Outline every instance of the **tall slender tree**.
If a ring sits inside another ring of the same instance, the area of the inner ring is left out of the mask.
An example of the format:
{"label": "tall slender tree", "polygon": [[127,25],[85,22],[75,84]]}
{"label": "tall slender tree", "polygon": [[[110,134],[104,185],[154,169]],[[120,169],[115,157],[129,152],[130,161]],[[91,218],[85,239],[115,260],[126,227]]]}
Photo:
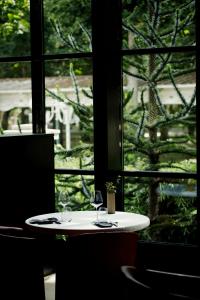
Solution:
{"label": "tall slender tree", "polygon": [[[195,53],[178,53],[168,52],[164,53],[129,57],[124,58],[124,72],[127,76],[135,79],[138,89],[142,92],[137,94],[137,90],[135,88],[132,99],[132,112],[129,105],[128,113],[125,117],[126,126],[125,137],[125,155],[130,165],[130,156],[133,160],[132,168],[137,168],[137,161],[143,157],[144,161],[143,169],[155,171],[162,170],[183,170],[181,163],[184,159],[196,158],[195,138],[194,134],[189,131],[190,126],[195,127],[195,88],[191,96],[185,96],[178,83],[184,83],[184,77],[189,74],[194,80],[195,64]],[[195,8],[195,1],[189,0],[185,2],[164,0],[160,1],[144,1],[138,2],[138,6],[134,6],[132,11],[124,14],[124,29],[126,33],[124,40],[124,47],[130,47],[129,41],[131,35],[132,47],[137,48],[163,48],[190,45],[194,45],[195,41],[195,30],[194,26]],[[171,179],[152,178],[148,185],[148,213],[152,221],[155,222],[160,218],[161,198],[158,192],[162,182],[166,182]],[[176,97],[176,102],[171,106],[164,105],[162,97],[162,91],[158,86],[162,84],[167,84],[171,86]],[[130,92],[124,102],[127,107],[130,98]],[[169,223],[169,215],[165,221]],[[171,134],[175,132],[174,136]]]}

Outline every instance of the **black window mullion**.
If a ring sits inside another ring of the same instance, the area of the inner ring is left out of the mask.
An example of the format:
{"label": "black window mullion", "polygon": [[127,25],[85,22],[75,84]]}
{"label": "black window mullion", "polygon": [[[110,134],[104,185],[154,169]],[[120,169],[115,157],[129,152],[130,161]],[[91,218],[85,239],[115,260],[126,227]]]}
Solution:
{"label": "black window mullion", "polygon": [[[115,179],[110,177],[109,170],[121,170],[123,162],[122,157],[122,144],[121,121],[122,114],[121,99],[122,92],[121,49],[121,0],[100,0],[92,0],[92,22],[93,30],[92,34],[93,50],[93,84],[94,106],[94,157],[95,179],[95,188],[102,190],[105,196],[105,181]],[[122,201],[117,201],[117,209],[122,209]]]}
{"label": "black window mullion", "polygon": [[31,66],[32,88],[32,111],[33,133],[45,133],[45,98],[44,67],[44,62],[42,58],[43,52],[43,0],[31,0],[30,3],[30,16],[31,38]]}

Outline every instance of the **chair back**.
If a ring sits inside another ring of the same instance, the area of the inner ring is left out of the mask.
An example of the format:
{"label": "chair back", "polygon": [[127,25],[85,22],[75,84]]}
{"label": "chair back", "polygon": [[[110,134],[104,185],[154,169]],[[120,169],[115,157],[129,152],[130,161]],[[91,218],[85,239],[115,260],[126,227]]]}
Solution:
{"label": "chair back", "polygon": [[[135,232],[102,232],[100,233],[85,234],[69,237],[66,243],[66,247],[64,253],[60,254],[60,259],[56,271],[56,300],[62,300],[66,298],[67,293],[73,294],[74,298],[78,297],[78,294],[81,289],[82,296],[88,299],[96,298],[100,299],[104,295],[106,289],[106,296],[113,296],[117,291],[120,285],[121,267],[125,262],[134,265],[136,257],[136,251],[138,236]],[[97,289],[97,293],[91,292],[91,291]],[[104,287],[100,290],[99,286]]]}
{"label": "chair back", "polygon": [[15,236],[7,234],[0,234],[0,299],[13,300],[13,299],[28,300],[45,300],[45,291],[44,286],[43,267],[42,262],[40,256],[40,248],[37,239],[20,236]]}
{"label": "chair back", "polygon": [[149,241],[141,241],[141,239],[138,243],[137,256],[137,266],[138,268],[162,270],[162,271],[195,275],[200,275],[200,258],[199,260],[200,247],[199,245],[183,244],[165,242]]}
{"label": "chair back", "polygon": [[129,299],[131,294],[134,294],[134,298],[135,300],[143,298],[151,298],[155,300],[161,300],[159,299],[170,300],[196,300],[200,299],[200,292],[199,288],[200,282],[200,276],[194,275],[190,275],[181,273],[167,272],[154,269],[144,269],[140,270],[131,266],[122,266],[121,269],[124,276],[127,280],[126,293],[124,299]]}

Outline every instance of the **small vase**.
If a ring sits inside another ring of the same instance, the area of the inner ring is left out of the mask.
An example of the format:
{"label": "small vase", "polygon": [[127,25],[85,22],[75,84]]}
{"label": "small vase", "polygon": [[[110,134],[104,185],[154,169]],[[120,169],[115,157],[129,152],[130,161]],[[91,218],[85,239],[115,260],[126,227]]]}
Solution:
{"label": "small vase", "polygon": [[107,193],[107,208],[108,214],[114,214],[115,212],[115,193]]}

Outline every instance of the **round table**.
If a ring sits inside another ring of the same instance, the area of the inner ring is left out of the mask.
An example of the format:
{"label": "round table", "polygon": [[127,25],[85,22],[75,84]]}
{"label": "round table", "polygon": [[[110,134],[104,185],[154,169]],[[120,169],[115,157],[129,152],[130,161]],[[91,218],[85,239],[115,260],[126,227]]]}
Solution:
{"label": "round table", "polygon": [[100,228],[93,224],[96,219],[96,211],[72,211],[66,213],[66,217],[67,221],[61,222],[61,224],[31,224],[31,221],[35,219],[43,220],[43,219],[55,217],[59,220],[61,219],[61,214],[59,212],[34,216],[26,220],[25,223],[28,228],[36,232],[45,233],[59,234],[66,235],[75,235],[85,233],[91,233],[105,231],[138,231],[144,229],[150,225],[150,221],[148,217],[143,215],[129,212],[116,211],[114,214],[109,214],[105,213],[99,217],[106,219],[108,221],[117,223],[117,226],[113,226],[108,228]]}

